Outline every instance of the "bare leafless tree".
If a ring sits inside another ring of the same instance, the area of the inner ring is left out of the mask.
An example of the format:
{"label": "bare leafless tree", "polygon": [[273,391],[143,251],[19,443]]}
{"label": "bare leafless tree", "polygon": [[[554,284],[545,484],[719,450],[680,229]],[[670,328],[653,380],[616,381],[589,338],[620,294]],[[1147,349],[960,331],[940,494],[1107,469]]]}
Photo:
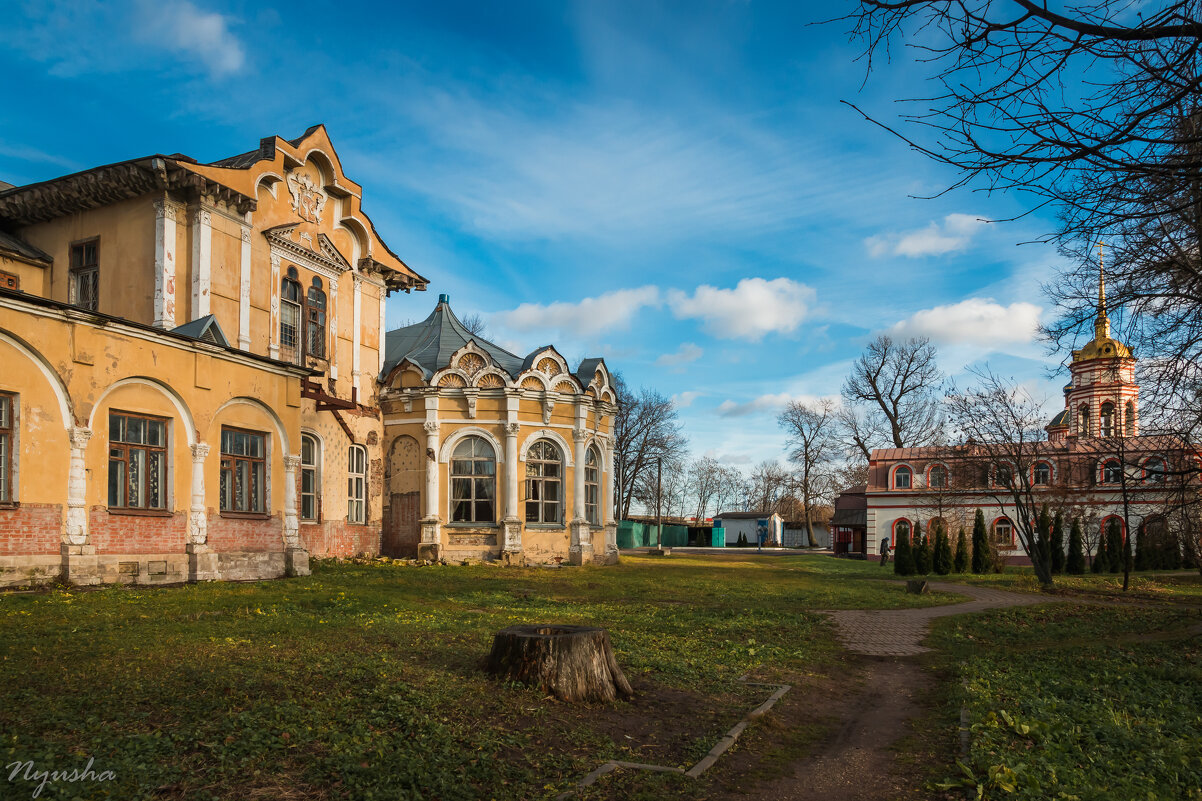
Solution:
{"label": "bare leafless tree", "polygon": [[842,393],[847,409],[839,417],[843,441],[861,452],[866,461],[874,447],[917,447],[932,444],[941,429],[940,401],[937,393],[944,378],[937,364],[936,350],[926,337],[897,341],[883,333],[869,343],[843,385]]}
{"label": "bare leafless tree", "polygon": [[777,460],[766,460],[755,466],[748,480],[748,489],[752,511],[762,512],[768,514],[777,511],[780,502],[787,492],[789,475],[788,471]]}
{"label": "bare leafless tree", "polygon": [[486,334],[486,323],[482,315],[478,313],[472,313],[460,319],[461,323],[468,332],[477,337],[485,338]]}
{"label": "bare leafless tree", "polygon": [[872,119],[930,157],[959,170],[954,186],[1017,192],[1028,200],[1028,211],[1047,206],[1059,213],[1059,225],[1042,238],[1059,244],[1075,265],[1046,288],[1061,312],[1045,331],[1054,342],[1069,346],[1090,329],[1097,289],[1097,243],[1107,242],[1110,306],[1124,318],[1120,334],[1142,356],[1144,396],[1175,418],[1166,431],[1194,431],[1202,414],[1202,149],[1202,5],[1196,0],[1151,3],[1099,0],[1057,7],[1032,0],[862,0],[848,18],[870,69],[902,41],[931,69],[932,91],[908,100],[912,112],[895,121]]}
{"label": "bare leafless tree", "polygon": [[791,401],[778,416],[778,424],[787,432],[791,459],[797,466],[797,486],[804,509],[808,541],[811,546],[815,541],[813,529],[813,508],[819,501],[828,499],[832,489],[831,462],[837,452],[838,444],[835,429],[835,406],[829,399],[813,403]]}
{"label": "bare leafless tree", "polygon": [[653,483],[657,463],[662,459],[664,466],[683,460],[687,449],[687,439],[683,433],[674,402],[653,389],[643,388],[636,393],[631,392],[620,375],[615,373],[612,378],[619,408],[614,427],[614,452],[617,465],[616,502],[619,519],[629,516],[631,504],[636,497],[636,486],[649,479]]}
{"label": "bare leafless tree", "polygon": [[1036,491],[1034,484],[1034,465],[1048,458],[1052,448],[1045,434],[1046,417],[1042,404],[1021,387],[984,370],[974,373],[978,384],[965,390],[952,388],[946,399],[948,422],[961,438],[960,452],[967,468],[959,471],[962,476],[975,474],[984,494],[991,496],[1001,512],[1010,518],[1023,549],[1031,560],[1037,579],[1046,587],[1053,584],[1050,560],[1045,552],[1036,546],[1038,517],[1043,499]]}
{"label": "bare leafless tree", "polygon": [[702,523],[718,495],[723,481],[723,467],[715,458],[703,456],[691,462],[688,467],[688,491],[694,503],[695,514],[698,524]]}

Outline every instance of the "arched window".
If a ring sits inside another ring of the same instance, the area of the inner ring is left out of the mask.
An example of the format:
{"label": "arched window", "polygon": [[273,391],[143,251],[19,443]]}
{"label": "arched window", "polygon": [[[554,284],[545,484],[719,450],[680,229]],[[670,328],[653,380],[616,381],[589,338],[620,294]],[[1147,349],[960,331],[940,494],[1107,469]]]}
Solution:
{"label": "arched window", "polygon": [[995,479],[995,484],[1000,487],[1010,487],[1013,483],[1013,473],[1010,465],[1002,464],[995,467],[994,475]]}
{"label": "arched window", "polygon": [[115,411],[109,413],[109,451],[108,504],[109,510],[166,510],[168,502],[167,481],[168,449],[168,420],[161,418]]}
{"label": "arched window", "polygon": [[561,522],[561,500],[562,461],[558,448],[550,441],[540,440],[531,447],[526,458],[526,523],[555,524]]}
{"label": "arched window", "polygon": [[320,446],[316,437],[303,433],[301,443],[301,465],[300,516],[302,520],[317,521],[320,515]]}
{"label": "arched window", "polygon": [[1001,545],[1012,546],[1014,543],[1013,526],[1010,520],[1006,518],[1000,518],[994,522],[994,539],[997,544]]}
{"label": "arched window", "polygon": [[314,277],[306,297],[306,352],[311,356],[322,359],[326,358],[326,299],[321,278]]}
{"label": "arched window", "polygon": [[302,356],[302,350],[300,341],[301,326],[302,291],[296,267],[289,267],[281,285],[280,322],[280,360],[300,364]]}
{"label": "arched window", "polygon": [[933,465],[928,472],[928,487],[935,489],[944,489],[948,487],[948,471],[946,467],[942,465]]}
{"label": "arched window", "polygon": [[589,447],[586,452],[585,477],[585,504],[586,518],[590,524],[596,526],[600,525],[599,505],[600,475],[600,459],[594,447]]}
{"label": "arched window", "polygon": [[1090,436],[1090,413],[1088,404],[1081,404],[1078,410],[1077,419],[1078,424],[1077,429],[1080,436]]}
{"label": "arched window", "polygon": [[1125,434],[1132,437],[1135,433],[1135,413],[1133,401],[1127,401],[1125,407],[1124,428]]}
{"label": "arched window", "polygon": [[894,489],[907,489],[911,488],[912,480],[912,470],[907,466],[903,465],[896,468],[894,472]]}
{"label": "arched window", "polygon": [[903,538],[909,542],[911,538],[911,526],[908,520],[902,519],[895,521],[893,529],[894,539],[894,545]]}
{"label": "arched window", "polygon": [[1116,435],[1115,424],[1115,405],[1109,401],[1102,404],[1100,412],[1100,424],[1101,436],[1106,437],[1112,437]]}
{"label": "arched window", "polygon": [[1041,486],[1049,485],[1052,480],[1052,476],[1053,472],[1050,463],[1042,461],[1035,464],[1033,469],[1032,482],[1034,485]]}
{"label": "arched window", "polygon": [[1147,458],[1144,463],[1144,477],[1147,482],[1154,483],[1164,483],[1167,470],[1165,462],[1163,459],[1157,456]]}
{"label": "arched window", "polygon": [[490,444],[480,437],[468,436],[457,444],[452,455],[451,468],[451,522],[491,524],[495,522],[496,475],[496,458],[494,450]]}
{"label": "arched window", "polygon": [[1105,462],[1102,467],[1102,483],[1107,484],[1119,484],[1122,480],[1122,465],[1116,458]]}
{"label": "arched window", "polygon": [[366,479],[367,475],[366,460],[366,450],[360,445],[351,445],[348,450],[348,509],[347,522],[361,524],[366,522]]}

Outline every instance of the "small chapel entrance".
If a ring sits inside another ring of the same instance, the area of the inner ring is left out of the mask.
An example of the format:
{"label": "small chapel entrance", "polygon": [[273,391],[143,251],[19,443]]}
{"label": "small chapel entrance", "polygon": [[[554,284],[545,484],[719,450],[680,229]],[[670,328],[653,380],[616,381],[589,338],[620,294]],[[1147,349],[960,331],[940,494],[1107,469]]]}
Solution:
{"label": "small chapel entrance", "polygon": [[381,554],[392,557],[415,557],[420,539],[421,489],[424,482],[424,459],[416,439],[404,435],[396,438],[392,443],[387,454],[385,482],[386,486]]}

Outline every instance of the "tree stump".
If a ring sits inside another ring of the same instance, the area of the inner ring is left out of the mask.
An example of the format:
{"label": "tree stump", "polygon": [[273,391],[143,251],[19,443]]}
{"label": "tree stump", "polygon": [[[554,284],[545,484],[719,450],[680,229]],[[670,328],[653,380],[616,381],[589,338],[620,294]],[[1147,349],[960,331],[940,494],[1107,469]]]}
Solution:
{"label": "tree stump", "polygon": [[512,626],[497,633],[485,665],[486,673],[538,687],[564,701],[614,701],[618,696],[629,697],[635,694],[616,661],[607,631],[601,628],[570,625],[543,624]]}
{"label": "tree stump", "polygon": [[922,579],[912,579],[907,581],[907,592],[913,594],[924,594],[929,592],[929,588],[926,580]]}

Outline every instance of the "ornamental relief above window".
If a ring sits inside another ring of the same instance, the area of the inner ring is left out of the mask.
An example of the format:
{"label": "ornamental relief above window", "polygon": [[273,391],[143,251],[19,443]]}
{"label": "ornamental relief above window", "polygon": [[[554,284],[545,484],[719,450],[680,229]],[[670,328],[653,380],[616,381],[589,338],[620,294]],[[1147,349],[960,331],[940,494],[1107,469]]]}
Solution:
{"label": "ornamental relief above window", "polygon": [[473,375],[483,369],[486,365],[484,358],[476,353],[469,352],[461,356],[457,364],[458,368],[471,375]]}
{"label": "ornamental relief above window", "polygon": [[321,188],[319,181],[307,172],[294,170],[286,173],[286,181],[291,197],[291,204],[293,209],[304,221],[321,224],[322,220],[322,214],[329,195]]}
{"label": "ornamental relief above window", "polygon": [[558,375],[562,372],[558,363],[553,358],[545,357],[538,362],[536,369],[540,372],[551,377]]}

